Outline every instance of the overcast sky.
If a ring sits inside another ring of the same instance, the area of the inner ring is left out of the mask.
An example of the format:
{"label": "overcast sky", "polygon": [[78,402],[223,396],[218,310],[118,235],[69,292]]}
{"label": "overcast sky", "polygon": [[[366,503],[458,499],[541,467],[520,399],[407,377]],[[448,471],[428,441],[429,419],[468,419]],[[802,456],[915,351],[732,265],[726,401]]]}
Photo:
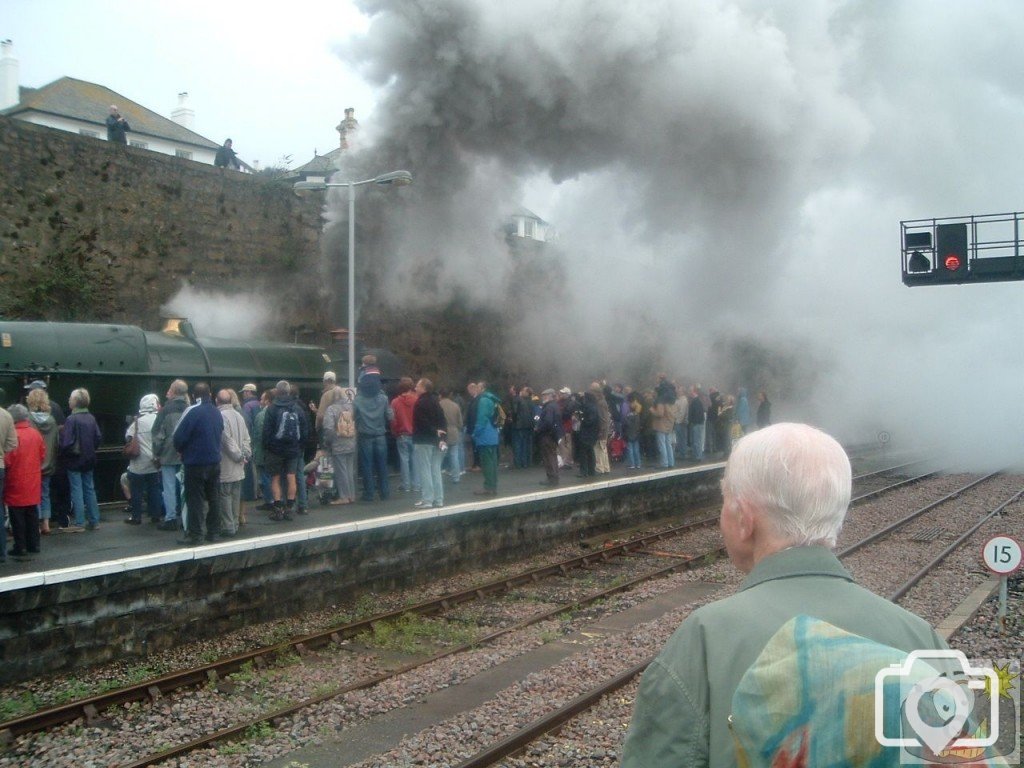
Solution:
{"label": "overcast sky", "polygon": [[108,0],[0,0],[0,39],[11,39],[20,65],[20,86],[38,87],[65,76],[101,84],[168,118],[177,104],[177,93],[188,91],[198,133],[219,143],[230,136],[242,159],[265,166],[291,154],[294,167],[338,145],[336,128],[348,106],[356,108],[356,116],[365,118],[374,105],[374,92],[332,53],[332,47],[368,25],[365,18],[346,0],[300,0],[296,2],[254,2],[232,3],[190,0],[125,2]]}

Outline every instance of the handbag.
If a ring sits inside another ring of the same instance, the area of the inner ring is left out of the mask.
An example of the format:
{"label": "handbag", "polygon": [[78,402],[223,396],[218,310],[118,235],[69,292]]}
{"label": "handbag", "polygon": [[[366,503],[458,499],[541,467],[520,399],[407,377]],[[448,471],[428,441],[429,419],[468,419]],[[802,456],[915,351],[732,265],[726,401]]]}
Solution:
{"label": "handbag", "polygon": [[141,446],[138,437],[138,417],[136,417],[134,421],[134,433],[129,441],[123,448],[123,455],[130,460],[138,458],[141,453]]}

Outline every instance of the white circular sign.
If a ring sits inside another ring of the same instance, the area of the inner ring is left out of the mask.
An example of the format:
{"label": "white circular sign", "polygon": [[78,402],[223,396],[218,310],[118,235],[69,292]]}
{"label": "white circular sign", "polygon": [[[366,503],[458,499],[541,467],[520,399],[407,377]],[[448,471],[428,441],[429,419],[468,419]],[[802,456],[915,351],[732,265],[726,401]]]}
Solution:
{"label": "white circular sign", "polygon": [[1022,549],[1020,544],[1010,536],[1000,535],[992,538],[983,546],[983,559],[986,566],[990,571],[1000,575],[1006,575],[1014,572],[1021,567],[1022,559]]}
{"label": "white circular sign", "polygon": [[880,444],[885,445],[890,442],[890,434],[886,431],[882,431],[878,433],[877,439]]}

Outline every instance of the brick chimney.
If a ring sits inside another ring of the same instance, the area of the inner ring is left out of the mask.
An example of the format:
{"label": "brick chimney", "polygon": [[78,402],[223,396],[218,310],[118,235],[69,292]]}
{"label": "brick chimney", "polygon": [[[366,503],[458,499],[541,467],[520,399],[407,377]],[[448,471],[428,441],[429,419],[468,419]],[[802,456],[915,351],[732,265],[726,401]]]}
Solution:
{"label": "brick chimney", "polygon": [[354,115],[354,108],[346,108],[344,111],[345,117],[336,128],[340,135],[340,146],[343,151],[354,148],[356,140],[356,134],[359,128],[359,124]]}
{"label": "brick chimney", "polygon": [[180,92],[178,95],[178,106],[171,112],[171,119],[180,125],[190,130],[194,130],[194,124],[195,112],[188,104],[189,92]]}
{"label": "brick chimney", "polygon": [[7,39],[0,42],[0,110],[15,106],[20,102],[19,85],[19,67],[18,60],[14,57],[12,40]]}

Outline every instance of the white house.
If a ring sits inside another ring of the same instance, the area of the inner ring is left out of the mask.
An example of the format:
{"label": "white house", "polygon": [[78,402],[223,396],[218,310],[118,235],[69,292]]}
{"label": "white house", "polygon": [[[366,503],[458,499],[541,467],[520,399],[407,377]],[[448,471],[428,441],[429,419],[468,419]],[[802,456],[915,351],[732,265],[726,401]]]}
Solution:
{"label": "white house", "polygon": [[552,232],[549,224],[531,211],[523,207],[519,207],[512,215],[508,230],[511,236],[534,240],[540,242],[546,242]]}
{"label": "white house", "polygon": [[116,105],[129,124],[128,143],[133,146],[212,165],[219,145],[193,131],[194,112],[187,104],[188,93],[178,93],[178,105],[169,119],[104,86],[68,77],[63,77],[39,88],[20,87],[18,62],[13,53],[13,45],[10,40],[0,42],[0,114],[28,122],[103,140],[107,139],[106,122],[110,105]]}

